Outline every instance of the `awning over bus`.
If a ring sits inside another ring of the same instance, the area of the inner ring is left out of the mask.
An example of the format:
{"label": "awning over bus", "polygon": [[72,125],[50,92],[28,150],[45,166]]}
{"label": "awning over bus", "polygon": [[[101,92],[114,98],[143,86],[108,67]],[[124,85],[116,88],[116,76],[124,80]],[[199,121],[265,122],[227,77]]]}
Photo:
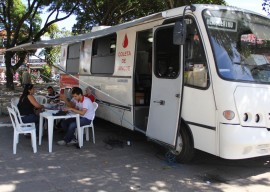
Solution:
{"label": "awning over bus", "polygon": [[34,50],[40,48],[50,47],[59,45],[64,44],[70,44],[83,41],[87,39],[95,38],[100,36],[104,36],[109,34],[114,33],[120,30],[132,27],[145,22],[162,18],[162,12],[154,14],[148,16],[125,23],[110,27],[106,28],[106,29],[88,33],[79,35],[77,36],[73,36],[62,38],[50,40],[46,40],[35,42],[28,43],[20,45],[17,46],[6,50],[7,51],[17,51]]}

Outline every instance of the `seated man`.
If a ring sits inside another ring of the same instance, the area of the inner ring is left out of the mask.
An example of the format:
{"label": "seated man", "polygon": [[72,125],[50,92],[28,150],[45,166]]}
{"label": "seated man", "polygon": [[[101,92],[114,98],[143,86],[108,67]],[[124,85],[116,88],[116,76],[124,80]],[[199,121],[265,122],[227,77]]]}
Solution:
{"label": "seated man", "polygon": [[[74,113],[76,113],[80,115],[80,126],[89,125],[93,119],[95,113],[93,104],[91,100],[83,95],[82,89],[78,87],[74,87],[72,90],[72,100],[70,101],[63,95],[61,93],[61,99],[65,102],[67,106],[65,110],[70,111]],[[76,144],[77,142],[74,135],[75,131],[77,127],[76,120],[76,118],[71,118],[64,120],[61,122],[61,126],[65,131],[66,133],[63,140],[59,141],[58,140],[58,145],[65,145]]]}
{"label": "seated man", "polygon": [[47,89],[48,93],[46,96],[48,100],[47,102],[50,103],[52,102],[57,103],[59,100],[59,93],[54,91],[53,87],[51,86],[50,85]]}

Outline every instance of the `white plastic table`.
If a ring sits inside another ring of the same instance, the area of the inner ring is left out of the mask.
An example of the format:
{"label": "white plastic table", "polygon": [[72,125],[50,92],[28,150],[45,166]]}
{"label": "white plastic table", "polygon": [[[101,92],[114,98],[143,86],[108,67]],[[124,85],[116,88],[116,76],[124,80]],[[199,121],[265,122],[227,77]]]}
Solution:
{"label": "white plastic table", "polygon": [[[69,114],[62,116],[54,116],[52,115],[58,111],[50,110],[45,111],[47,112],[40,113],[39,130],[39,145],[41,145],[41,141],[43,134],[43,124],[44,118],[48,119],[48,144],[50,154],[52,151],[53,131],[54,123],[55,118],[56,119],[63,119],[72,118],[76,118],[77,127],[80,127],[80,118],[79,114]],[[81,141],[80,136],[81,135],[80,133],[81,129],[77,129],[78,133],[79,148],[80,147],[83,145],[79,142]]]}

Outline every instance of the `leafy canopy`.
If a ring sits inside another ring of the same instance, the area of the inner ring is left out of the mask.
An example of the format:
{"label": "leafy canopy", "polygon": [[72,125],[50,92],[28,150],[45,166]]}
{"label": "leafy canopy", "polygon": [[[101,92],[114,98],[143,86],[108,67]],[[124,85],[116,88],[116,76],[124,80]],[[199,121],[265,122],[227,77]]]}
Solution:
{"label": "leafy canopy", "polygon": [[[72,14],[79,3],[79,0],[65,1],[67,0],[0,0],[0,23],[2,23],[6,32],[5,36],[6,40],[5,48],[10,48],[21,44],[35,41],[39,40],[41,36],[45,34],[50,26],[55,23],[63,20],[67,18]],[[6,68],[7,78],[7,87],[12,89],[14,87],[13,82],[13,72],[21,66],[25,60],[27,53],[23,51],[17,54],[19,58],[15,66],[11,66],[11,59],[15,54],[15,52],[6,52],[5,57]],[[44,10],[48,12],[48,16],[45,22],[44,26],[41,26],[42,20],[41,22],[40,13]],[[64,16],[61,16],[61,13],[64,13]]]}
{"label": "leafy canopy", "polygon": [[125,0],[82,0],[76,11],[77,19],[76,17],[77,22],[73,28],[73,32],[79,33],[85,33],[90,31],[93,26],[102,25],[114,25],[126,22],[138,18],[168,9],[185,5],[197,3],[225,4],[226,2],[223,0],[185,0],[187,1],[179,0]]}
{"label": "leafy canopy", "polygon": [[270,0],[263,0],[262,7],[263,10],[269,14],[270,14]]}

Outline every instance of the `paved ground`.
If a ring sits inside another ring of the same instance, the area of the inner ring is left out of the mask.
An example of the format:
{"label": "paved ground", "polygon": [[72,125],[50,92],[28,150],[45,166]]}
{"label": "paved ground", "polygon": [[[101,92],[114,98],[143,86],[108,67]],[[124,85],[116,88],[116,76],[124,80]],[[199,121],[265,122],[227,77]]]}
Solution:
{"label": "paved ground", "polygon": [[[12,127],[0,127],[0,144],[1,148],[0,169],[0,191],[91,191],[128,191],[137,190],[148,191],[153,187],[159,189],[167,189],[167,185],[163,180],[159,172],[169,172],[172,168],[163,158],[162,154],[157,154],[159,147],[151,143],[147,142],[144,136],[133,134],[129,136],[130,132],[120,129],[120,132],[117,127],[101,120],[96,120],[96,144],[89,142],[85,142],[83,149],[78,149],[74,146],[69,147],[63,146],[57,146],[54,141],[53,150],[53,153],[49,154],[46,135],[41,146],[38,146],[38,152],[34,154],[31,147],[30,139],[21,136],[16,155],[12,155],[12,136],[13,132]],[[102,141],[109,139],[123,141],[124,146],[117,145],[113,147],[107,145]],[[53,141],[60,140],[62,133],[55,133]],[[7,118],[2,116],[2,123],[8,123]],[[126,145],[127,140],[131,140],[131,146]],[[165,180],[170,180],[170,177]]]}
{"label": "paved ground", "polygon": [[[56,145],[56,141],[62,138],[62,133],[54,133],[53,153],[48,153],[48,144],[46,134],[40,147],[38,145],[38,151],[35,155],[32,151],[30,139],[21,136],[16,155],[12,155],[12,140],[13,132],[12,127],[8,127],[4,126],[0,127],[0,191],[3,192],[32,192],[41,191],[58,192],[62,191],[67,192],[97,191],[96,192],[157,191],[162,192],[173,191],[189,192],[210,191],[215,191],[219,192],[224,191],[266,192],[270,191],[270,156],[266,157],[247,160],[235,161],[224,160],[202,152],[198,152],[193,162],[188,165],[183,165],[174,163],[170,163],[165,159],[166,150],[155,144],[147,140],[143,135],[125,130],[102,120],[98,119],[95,121],[96,129],[96,144],[89,142],[84,142],[84,148],[78,149],[74,146],[69,147]],[[131,146],[124,145],[121,147],[117,145],[112,148],[103,142],[108,139],[110,139],[126,142],[127,140],[131,141]],[[0,124],[8,123],[8,117],[2,116],[0,119]]]}
{"label": "paved ground", "polygon": [[[97,118],[95,122],[96,144],[89,142],[84,142],[84,148],[78,149],[74,146],[69,147],[56,145],[56,141],[62,138],[63,134],[58,132],[54,134],[53,152],[48,154],[48,144],[46,134],[44,137],[42,145],[38,147],[38,151],[35,155],[32,151],[30,139],[21,136],[16,155],[12,155],[13,127],[2,126],[9,123],[9,116],[1,115],[0,118],[0,192],[7,192],[89,192],[125,192],[129,191],[174,192],[206,192],[210,191],[219,192],[227,191],[254,192],[270,192],[270,156],[252,159],[233,161],[226,160],[198,151],[192,164],[186,165],[168,162],[165,149],[149,141],[142,135],[138,133],[128,131]],[[125,143],[122,147],[118,145],[111,147],[103,142],[109,139]],[[126,146],[126,141],[131,141],[131,146]]]}

